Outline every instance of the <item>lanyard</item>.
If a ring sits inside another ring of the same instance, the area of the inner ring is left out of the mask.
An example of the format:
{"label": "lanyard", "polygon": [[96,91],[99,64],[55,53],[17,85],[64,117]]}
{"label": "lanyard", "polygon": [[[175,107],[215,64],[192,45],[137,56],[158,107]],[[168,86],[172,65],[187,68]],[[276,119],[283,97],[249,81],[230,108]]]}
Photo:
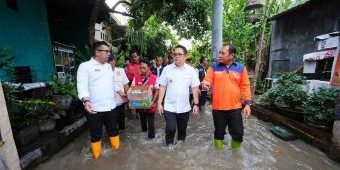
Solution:
{"label": "lanyard", "polygon": [[146,83],[149,79],[151,77],[146,77],[144,78],[143,79],[143,85],[146,85]]}

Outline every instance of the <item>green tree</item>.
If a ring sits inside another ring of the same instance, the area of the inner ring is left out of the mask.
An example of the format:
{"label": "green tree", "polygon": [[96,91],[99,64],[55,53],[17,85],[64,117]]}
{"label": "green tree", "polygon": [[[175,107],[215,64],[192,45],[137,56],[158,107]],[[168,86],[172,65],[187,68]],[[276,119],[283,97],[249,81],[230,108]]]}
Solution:
{"label": "green tree", "polygon": [[199,40],[194,40],[192,43],[192,48],[188,53],[189,59],[190,57],[193,61],[193,65],[195,66],[199,64],[199,59],[202,57],[206,57],[208,58],[208,62],[211,63],[212,59],[210,56],[211,56],[212,47],[211,46],[211,34],[207,33],[208,34],[205,34],[203,38]]}
{"label": "green tree", "polygon": [[142,57],[145,57],[149,59],[153,59],[157,56],[162,56],[166,55],[170,46],[172,46],[177,43],[177,39],[175,37],[171,32],[170,28],[160,23],[156,17],[152,15],[146,22],[144,26],[139,29],[135,29],[131,27],[128,27],[126,35],[128,41],[127,42],[127,47],[124,51],[129,51],[130,49],[135,48],[139,50],[141,54]]}
{"label": "green tree", "polygon": [[160,23],[165,23],[166,25],[170,25],[177,31],[178,35],[182,37],[187,39],[194,38],[199,39],[210,28],[209,17],[209,11],[211,11],[211,2],[208,0],[132,0],[130,4],[128,5],[129,13],[132,18],[130,26],[133,28],[137,29],[144,26],[145,22],[152,16],[157,17]]}

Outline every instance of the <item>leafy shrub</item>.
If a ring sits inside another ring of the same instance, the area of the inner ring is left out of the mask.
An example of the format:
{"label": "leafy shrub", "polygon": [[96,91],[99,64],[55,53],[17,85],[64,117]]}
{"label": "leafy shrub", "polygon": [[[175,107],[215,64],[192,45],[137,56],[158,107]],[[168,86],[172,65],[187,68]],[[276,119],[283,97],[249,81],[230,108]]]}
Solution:
{"label": "leafy shrub", "polygon": [[68,78],[64,80],[57,77],[58,76],[53,76],[53,82],[50,83],[52,87],[54,95],[55,94],[67,94],[72,96],[74,100],[76,97],[77,99],[77,93],[75,80]]}
{"label": "leafy shrub", "polygon": [[304,116],[306,120],[314,121],[318,121],[326,123],[330,123],[333,119],[333,116],[335,107],[335,103],[337,96],[340,92],[338,89],[332,88],[327,88],[321,87],[320,89],[314,90],[313,91],[308,98],[303,104],[304,112]]}
{"label": "leafy shrub", "polygon": [[287,73],[283,73],[278,79],[277,82],[277,86],[275,86],[260,97],[260,101],[268,103],[272,106],[287,106],[291,108],[295,108],[302,105],[303,103],[307,98],[307,92],[304,91],[302,85],[307,83],[306,82],[303,77],[300,76],[295,73],[289,72],[285,72]]}

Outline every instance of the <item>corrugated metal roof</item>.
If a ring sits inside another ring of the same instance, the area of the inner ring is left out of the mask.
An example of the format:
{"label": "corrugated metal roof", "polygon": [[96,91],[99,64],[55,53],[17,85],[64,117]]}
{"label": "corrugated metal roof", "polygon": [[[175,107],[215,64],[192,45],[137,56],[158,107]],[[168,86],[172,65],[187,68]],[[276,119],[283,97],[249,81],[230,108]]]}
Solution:
{"label": "corrugated metal roof", "polygon": [[308,6],[317,1],[323,1],[327,2],[327,0],[310,0],[302,4],[300,4],[294,7],[282,12],[275,15],[268,19],[268,21],[272,21],[280,18],[288,14],[293,13],[307,6]]}

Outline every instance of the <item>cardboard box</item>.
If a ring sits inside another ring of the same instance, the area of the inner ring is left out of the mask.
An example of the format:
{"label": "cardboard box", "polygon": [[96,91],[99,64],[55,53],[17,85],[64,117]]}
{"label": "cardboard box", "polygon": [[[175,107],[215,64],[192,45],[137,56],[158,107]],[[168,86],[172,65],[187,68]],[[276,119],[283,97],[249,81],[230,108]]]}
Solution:
{"label": "cardboard box", "polygon": [[149,108],[151,107],[152,97],[153,97],[152,94],[151,86],[149,85],[144,85],[142,86],[131,86],[127,93],[127,95],[129,102],[130,107],[134,109],[142,109]]}

